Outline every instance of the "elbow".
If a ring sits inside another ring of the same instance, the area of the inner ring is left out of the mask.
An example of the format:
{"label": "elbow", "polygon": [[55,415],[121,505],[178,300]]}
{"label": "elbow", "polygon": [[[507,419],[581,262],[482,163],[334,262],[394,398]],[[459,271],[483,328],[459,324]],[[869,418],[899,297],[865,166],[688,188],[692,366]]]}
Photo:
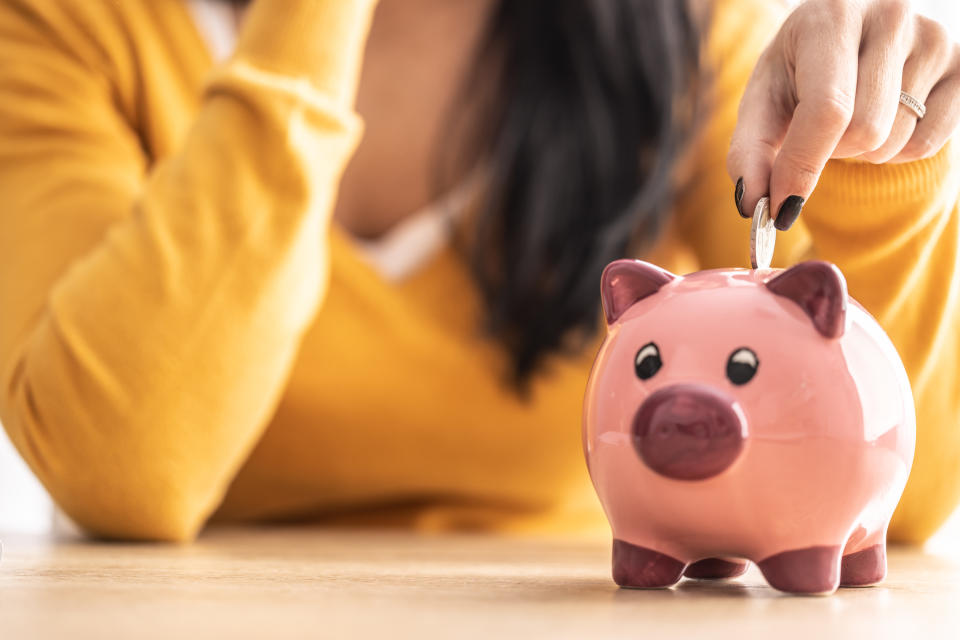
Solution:
{"label": "elbow", "polygon": [[92,537],[107,540],[175,543],[185,544],[194,541],[203,525],[204,518],[192,513],[179,511],[162,512],[153,510],[143,510],[136,512],[128,512],[119,519],[97,517],[87,518],[85,522],[77,523]]}
{"label": "elbow", "polygon": [[[164,449],[163,442],[144,442],[142,438],[122,437],[130,434],[131,429],[112,431],[109,436],[81,428],[81,423],[40,419],[39,406],[25,386],[20,386],[21,392],[10,404],[16,411],[6,412],[4,424],[13,443],[60,509],[84,532],[98,539],[186,543],[195,539],[215,505],[219,494],[210,488],[220,487],[217,476],[209,473],[209,468],[187,463],[174,454],[163,456],[147,453]],[[137,429],[138,433],[153,432],[148,429]],[[50,428],[51,423],[62,428]]]}
{"label": "elbow", "polygon": [[207,464],[190,454],[191,446],[173,439],[164,422],[149,423],[121,414],[110,402],[88,403],[76,393],[72,403],[61,400],[80,383],[50,380],[46,377],[29,381],[25,375],[26,365],[13,367],[13,378],[0,380],[8,392],[0,397],[3,425],[20,454],[62,511],[87,534],[99,539],[185,543],[194,540],[220,498],[220,490],[225,483],[221,465]]}
{"label": "elbow", "polygon": [[81,482],[64,478],[55,479],[47,478],[45,484],[60,508],[87,534],[97,539],[112,540],[187,543],[193,541],[203,527],[209,512],[207,501],[197,500],[197,492],[184,490],[182,480],[176,483],[164,481],[163,473],[142,473],[135,475],[117,474],[107,478],[87,478]]}
{"label": "elbow", "polygon": [[133,446],[109,450],[105,447],[59,447],[35,437],[33,433],[26,434],[12,430],[11,436],[19,451],[59,508],[87,534],[99,539],[185,543],[195,539],[216,504],[218,493],[210,488],[219,485],[209,474],[192,472],[181,464],[131,453],[141,448]]}

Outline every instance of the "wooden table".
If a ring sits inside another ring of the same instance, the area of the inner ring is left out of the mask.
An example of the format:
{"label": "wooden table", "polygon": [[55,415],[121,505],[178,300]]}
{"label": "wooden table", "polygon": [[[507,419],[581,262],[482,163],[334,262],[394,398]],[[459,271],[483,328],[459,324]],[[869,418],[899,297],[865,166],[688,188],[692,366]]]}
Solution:
{"label": "wooden table", "polygon": [[842,590],[833,597],[789,597],[767,588],[754,568],[743,579],[717,584],[687,581],[668,591],[618,590],[609,577],[608,542],[463,536],[418,536],[409,533],[281,529],[212,530],[193,545],[101,544],[75,540],[6,537],[0,569],[0,638],[108,638],[447,637],[652,638],[776,638],[960,638],[960,557],[926,555],[918,550],[891,550],[890,575],[883,587]]}

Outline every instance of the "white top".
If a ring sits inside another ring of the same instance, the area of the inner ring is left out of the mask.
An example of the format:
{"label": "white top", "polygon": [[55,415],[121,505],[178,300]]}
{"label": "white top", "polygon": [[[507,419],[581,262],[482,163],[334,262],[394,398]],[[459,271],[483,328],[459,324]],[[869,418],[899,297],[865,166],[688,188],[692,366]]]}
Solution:
{"label": "white top", "polygon": [[219,63],[229,57],[235,47],[237,38],[234,9],[230,4],[217,0],[187,0],[188,7],[198,30],[205,41],[212,58]]}
{"label": "white top", "polygon": [[[386,279],[392,282],[398,282],[411,275],[427,262],[450,242],[453,221],[463,209],[472,180],[468,181],[441,199],[406,217],[383,235],[375,240],[353,239],[361,256]],[[216,0],[186,0],[189,9],[199,33],[205,42],[214,61],[222,62],[232,54],[236,44],[237,34],[234,10],[229,4]]]}

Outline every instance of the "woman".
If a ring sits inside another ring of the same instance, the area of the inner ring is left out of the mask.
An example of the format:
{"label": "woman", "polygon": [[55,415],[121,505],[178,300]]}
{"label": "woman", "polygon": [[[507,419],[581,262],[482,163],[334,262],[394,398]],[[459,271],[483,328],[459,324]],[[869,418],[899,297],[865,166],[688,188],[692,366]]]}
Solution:
{"label": "woman", "polygon": [[[94,535],[120,538],[190,540],[207,520],[301,519],[494,529],[603,525],[584,470],[579,441],[580,402],[598,334],[598,275],[605,263],[630,252],[677,272],[744,264],[745,225],[727,204],[734,184],[736,204],[745,215],[768,190],[778,217],[780,265],[812,254],[838,264],[854,294],[877,316],[900,349],[914,385],[920,424],[915,469],[891,531],[896,539],[922,541],[945,519],[960,497],[960,436],[957,386],[960,164],[947,140],[958,120],[958,51],[934,22],[912,15],[905,1],[808,0],[783,21],[783,11],[766,0],[717,2],[689,10],[673,0],[468,2],[374,0],[255,0],[250,6],[168,0],[133,1],[5,0],[0,4],[0,350],[3,423],[15,445],[64,511]],[[901,89],[927,104],[923,119],[898,101]],[[231,16],[211,28],[210,10]]]}

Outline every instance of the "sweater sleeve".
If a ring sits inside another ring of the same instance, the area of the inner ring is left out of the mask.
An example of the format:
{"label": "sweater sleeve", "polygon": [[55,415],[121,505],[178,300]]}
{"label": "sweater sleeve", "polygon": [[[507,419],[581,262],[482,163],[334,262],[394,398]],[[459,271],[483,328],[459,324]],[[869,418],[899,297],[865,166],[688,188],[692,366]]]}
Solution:
{"label": "sweater sleeve", "polygon": [[[912,473],[890,529],[891,540],[921,542],[934,533],[960,502],[960,211],[960,148],[951,142],[935,158],[907,164],[874,165],[854,160],[831,160],[793,229],[778,234],[775,267],[814,257],[835,263],[845,275],[850,293],[876,317],[896,346],[910,378],[917,412],[917,446]],[[680,196],[678,219],[703,267],[747,266],[748,223],[737,216],[733,203],[733,186],[723,168],[740,96],[765,41],[774,34],[785,9],[765,2],[747,11],[731,2],[718,1],[708,50],[715,67],[711,118],[702,132],[693,186]]]}
{"label": "sweater sleeve", "polygon": [[119,113],[109,83],[75,47],[74,25],[55,1],[5,0],[0,7],[0,258],[0,417],[14,444],[56,501],[82,528],[104,537],[177,540],[191,539],[221,499],[228,484],[261,434],[282,391],[302,335],[321,303],[327,268],[327,229],[339,176],[359,137],[360,123],[351,108],[374,0],[257,0],[250,10],[234,57],[212,75],[189,133],[174,153],[149,169],[136,132]]}
{"label": "sweater sleeve", "polygon": [[877,166],[855,161],[831,162],[801,215],[812,239],[814,256],[836,263],[846,277],[851,295],[869,309],[893,340],[911,380],[917,414],[917,445],[912,473],[890,529],[891,539],[919,543],[934,533],[960,502],[960,259],[960,156],[951,142],[936,157],[914,163]]}

